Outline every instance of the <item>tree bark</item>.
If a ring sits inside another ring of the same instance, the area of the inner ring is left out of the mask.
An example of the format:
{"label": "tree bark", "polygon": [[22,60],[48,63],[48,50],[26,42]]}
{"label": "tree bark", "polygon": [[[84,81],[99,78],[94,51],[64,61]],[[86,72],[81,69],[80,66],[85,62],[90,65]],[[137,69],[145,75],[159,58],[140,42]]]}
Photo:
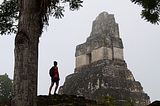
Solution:
{"label": "tree bark", "polygon": [[15,57],[14,76],[12,91],[12,98],[11,102],[12,106],[37,106],[36,100],[37,98],[37,84],[38,64],[38,50],[39,36],[41,35],[42,27],[42,23],[40,15],[38,14],[40,6],[40,0],[19,0],[19,5],[20,11],[18,27],[18,32],[15,38],[15,47],[14,51]]}

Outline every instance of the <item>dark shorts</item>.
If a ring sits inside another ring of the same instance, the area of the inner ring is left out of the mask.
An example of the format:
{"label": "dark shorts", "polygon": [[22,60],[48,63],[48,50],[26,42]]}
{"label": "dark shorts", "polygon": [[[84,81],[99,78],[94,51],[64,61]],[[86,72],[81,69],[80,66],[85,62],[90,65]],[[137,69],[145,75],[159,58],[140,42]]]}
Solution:
{"label": "dark shorts", "polygon": [[59,80],[60,79],[56,77],[52,77],[51,80],[53,82],[58,82]]}

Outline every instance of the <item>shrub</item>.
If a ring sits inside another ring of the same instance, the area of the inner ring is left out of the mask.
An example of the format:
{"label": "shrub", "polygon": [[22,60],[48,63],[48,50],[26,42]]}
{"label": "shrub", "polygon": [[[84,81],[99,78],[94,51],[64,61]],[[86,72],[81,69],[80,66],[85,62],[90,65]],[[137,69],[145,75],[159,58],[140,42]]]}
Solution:
{"label": "shrub", "polygon": [[99,104],[103,105],[112,106],[116,106],[115,98],[113,98],[107,95],[103,96],[102,95],[102,100],[98,99],[97,99],[99,103]]}
{"label": "shrub", "polygon": [[125,105],[122,106],[134,106],[135,104],[136,99],[137,98],[133,99],[126,100]]}

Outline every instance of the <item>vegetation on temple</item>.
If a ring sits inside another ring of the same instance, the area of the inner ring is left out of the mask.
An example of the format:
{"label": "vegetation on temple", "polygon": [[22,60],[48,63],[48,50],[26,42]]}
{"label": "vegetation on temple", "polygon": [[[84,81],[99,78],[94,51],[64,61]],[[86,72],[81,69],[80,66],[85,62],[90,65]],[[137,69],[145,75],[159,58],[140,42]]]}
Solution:
{"label": "vegetation on temple", "polygon": [[97,99],[99,103],[100,104],[110,106],[116,106],[115,98],[113,98],[107,95],[103,96],[102,95],[102,100],[98,99]]}
{"label": "vegetation on temple", "polygon": [[[99,104],[109,106],[116,106],[115,98],[113,98],[107,95],[103,96],[102,95],[102,100],[98,99],[97,99]],[[136,101],[136,98],[132,99],[130,99],[125,101],[123,106],[134,106]]]}

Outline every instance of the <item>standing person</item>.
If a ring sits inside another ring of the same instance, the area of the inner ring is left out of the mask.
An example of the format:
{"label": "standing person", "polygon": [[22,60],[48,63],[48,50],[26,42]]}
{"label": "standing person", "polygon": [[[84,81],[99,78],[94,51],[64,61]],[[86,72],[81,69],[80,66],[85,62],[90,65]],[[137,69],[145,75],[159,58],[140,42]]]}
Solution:
{"label": "standing person", "polygon": [[[60,81],[59,74],[57,64],[59,64],[55,61],[54,60],[54,65],[51,69],[52,69],[53,67],[54,71],[54,76],[53,76],[50,74],[51,75],[51,84],[49,90],[49,95],[51,95],[51,91],[54,84],[55,82],[56,84],[56,85],[55,89],[54,94],[56,94],[56,91],[59,85],[59,79]],[[51,74],[51,70],[50,71]]]}

